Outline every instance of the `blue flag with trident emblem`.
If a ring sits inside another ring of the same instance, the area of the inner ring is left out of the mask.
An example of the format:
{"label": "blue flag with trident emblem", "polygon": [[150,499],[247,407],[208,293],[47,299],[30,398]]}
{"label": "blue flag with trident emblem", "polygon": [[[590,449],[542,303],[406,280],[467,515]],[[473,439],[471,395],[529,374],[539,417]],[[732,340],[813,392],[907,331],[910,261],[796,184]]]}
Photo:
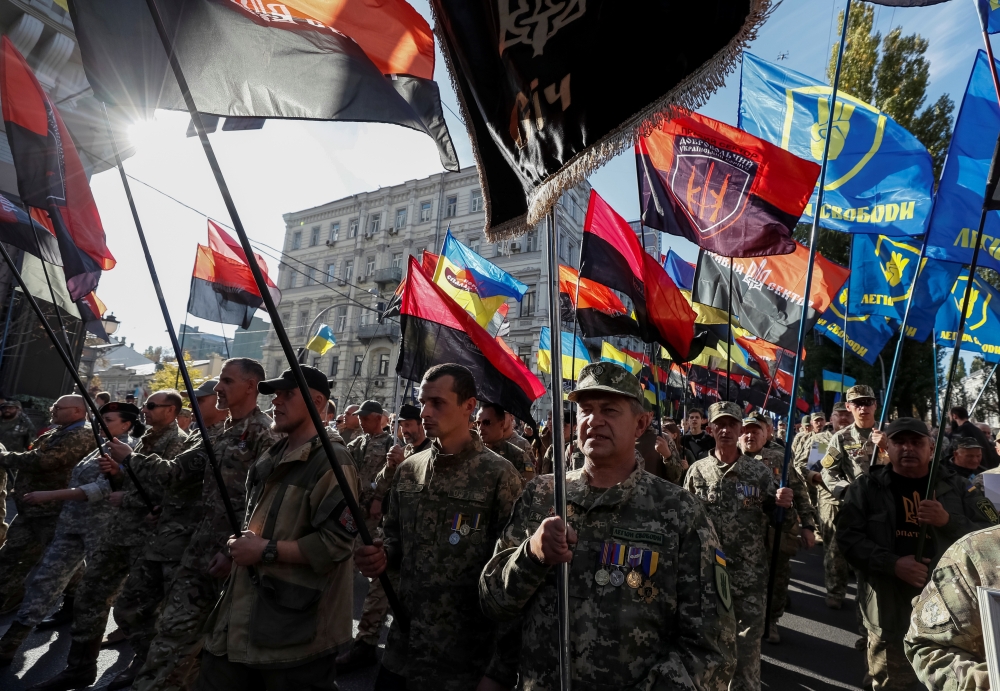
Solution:
{"label": "blue flag with trident emblem", "polygon": [[[902,322],[917,271],[921,244],[918,239],[902,238],[857,234],[852,238],[850,290],[848,306],[850,315],[880,315]],[[919,275],[907,324],[907,336],[924,342],[934,326],[936,314],[949,294],[962,268],[961,264],[932,260],[925,257]]]}
{"label": "blue flag with trident emblem", "polygon": [[[981,353],[986,360],[994,363],[1000,361],[1000,317],[996,314],[1000,307],[1000,293],[980,277],[976,275],[966,311],[965,332],[963,336],[962,351]],[[968,270],[964,268],[954,283],[950,294],[937,315],[935,328],[939,345],[953,347],[956,339],[961,310],[968,279]]]}
{"label": "blue flag with trident emblem", "polygon": [[1000,32],[1000,0],[976,0],[977,7],[982,25],[987,32],[992,34]]}
{"label": "blue flag with trident emblem", "polygon": [[[898,329],[899,325],[883,316],[866,314],[847,314],[846,335],[847,350],[863,360],[868,364],[873,365],[888,342]],[[817,321],[814,329],[841,347],[844,343],[844,306],[847,301],[847,289],[840,291],[837,301],[833,302]]]}
{"label": "blue flag with trident emblem", "polygon": [[[826,137],[832,132],[820,225],[843,232],[880,234],[894,237],[923,235],[932,206],[933,171],[931,158],[923,145],[911,134],[875,107],[842,91],[838,92],[834,112],[830,113],[831,87],[819,81],[744,53],[741,81],[739,127],[804,159],[819,162],[822,158]],[[811,223],[816,201],[815,191],[800,220]]]}

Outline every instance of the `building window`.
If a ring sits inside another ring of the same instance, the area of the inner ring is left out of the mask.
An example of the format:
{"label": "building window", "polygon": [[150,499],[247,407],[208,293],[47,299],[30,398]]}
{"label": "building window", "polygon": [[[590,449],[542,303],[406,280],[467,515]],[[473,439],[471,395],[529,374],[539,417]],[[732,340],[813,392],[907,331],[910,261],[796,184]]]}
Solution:
{"label": "building window", "polygon": [[369,219],[369,227],[368,232],[373,235],[379,232],[381,224],[381,213],[371,215]]}
{"label": "building window", "polygon": [[535,233],[529,232],[525,237],[524,243],[525,251],[530,252],[537,250],[536,243],[536,238]]}
{"label": "building window", "polygon": [[476,236],[469,239],[468,245],[475,253],[480,254],[480,240],[478,236]]}
{"label": "building window", "polygon": [[368,257],[366,261],[366,268],[365,275],[370,277],[374,274],[375,270],[375,257]]}
{"label": "building window", "polygon": [[331,359],[331,363],[329,372],[329,376],[334,377],[338,375],[339,369],[339,356],[334,355]]}
{"label": "building window", "polygon": [[311,228],[310,239],[310,246],[314,246],[318,245],[319,241],[320,231],[320,226],[316,225]]}
{"label": "building window", "polygon": [[481,190],[475,189],[470,192],[470,212],[479,212],[483,210],[483,199]]}
{"label": "building window", "polygon": [[362,355],[355,355],[352,375],[360,375],[362,367],[363,357]]}
{"label": "building window", "polygon": [[384,353],[379,356],[378,373],[380,376],[384,376],[388,375],[389,371],[389,365],[390,357],[388,353]]}
{"label": "building window", "polygon": [[331,224],[329,234],[329,242],[333,243],[339,239],[340,222],[335,222]]}
{"label": "building window", "polygon": [[313,367],[318,369],[320,365],[321,357],[317,356],[314,356],[313,359],[312,365]]}
{"label": "building window", "polygon": [[401,268],[403,261],[403,253],[394,253],[392,259],[392,266],[396,268]]}
{"label": "building window", "polygon": [[297,231],[292,234],[292,239],[291,250],[297,250],[301,248],[301,243],[302,235],[301,231]]}
{"label": "building window", "polygon": [[281,374],[282,370],[283,363],[282,359],[279,358],[274,361],[273,374],[276,378]]}
{"label": "building window", "polygon": [[315,273],[316,275],[316,269],[313,267],[308,267],[306,272],[307,274],[305,285],[309,285],[317,283]]}
{"label": "building window", "polygon": [[327,264],[326,277],[326,282],[332,282],[335,277],[335,272],[336,264],[334,263]]}
{"label": "building window", "polygon": [[291,326],[291,313],[283,313],[281,317],[282,322],[286,329]]}
{"label": "building window", "polygon": [[420,209],[420,223],[429,222],[431,218],[432,203],[428,201],[429,202],[421,202]]}
{"label": "building window", "polygon": [[578,258],[577,255],[575,245],[571,242],[567,242],[567,258],[566,263],[573,265],[576,265],[573,258]]}
{"label": "building window", "polygon": [[353,268],[354,264],[353,260],[346,260],[344,264],[343,276],[344,280],[349,281],[353,278]]}
{"label": "building window", "polygon": [[525,366],[530,369],[531,367],[531,355],[532,347],[523,345],[518,347],[518,356]]}
{"label": "building window", "polygon": [[348,307],[347,306],[340,306],[336,308],[335,323],[335,333],[343,333],[346,329]]}
{"label": "building window", "polygon": [[457,196],[451,196],[446,198],[446,211],[445,215],[450,218],[457,216]]}
{"label": "building window", "polygon": [[354,238],[358,235],[359,219],[351,219],[349,222],[349,238]]}
{"label": "building window", "polygon": [[401,208],[396,210],[395,227],[397,230],[405,227],[407,219],[407,208]]}
{"label": "building window", "polygon": [[528,290],[524,295],[520,303],[519,317],[529,317],[534,315],[536,306],[536,294],[534,286],[529,286]]}
{"label": "building window", "polygon": [[287,284],[287,288],[291,289],[295,287],[296,279],[296,272],[290,268],[288,272]]}

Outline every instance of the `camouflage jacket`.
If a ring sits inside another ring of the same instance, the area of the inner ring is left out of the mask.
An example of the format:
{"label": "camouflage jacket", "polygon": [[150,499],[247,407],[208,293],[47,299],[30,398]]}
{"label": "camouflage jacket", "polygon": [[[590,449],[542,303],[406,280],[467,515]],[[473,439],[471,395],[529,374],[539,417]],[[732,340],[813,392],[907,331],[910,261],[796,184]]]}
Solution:
{"label": "camouflage jacket", "polygon": [[792,449],[793,457],[798,456],[802,449],[807,446],[811,438],[815,433],[811,430],[797,432],[792,441]]}
{"label": "camouflage jacket", "polygon": [[[899,557],[893,552],[897,530],[895,498],[891,486],[891,466],[877,466],[850,486],[842,502],[835,521],[837,542],[847,562],[856,570],[858,578],[858,596],[866,628],[880,636],[901,635],[909,627],[911,600],[920,592],[899,579],[895,573],[895,565]],[[964,480],[947,466],[940,466],[934,493],[937,500],[950,515],[948,523],[941,527],[931,526],[928,531],[925,556],[931,559],[931,568],[943,552],[957,540],[967,534],[995,524],[997,514],[987,498],[975,488],[966,492]]]}
{"label": "camouflage jacket", "polygon": [[966,535],[945,552],[919,597],[915,600],[908,631],[904,639],[905,652],[918,678],[926,687],[942,691],[975,691],[990,688],[977,587],[1000,589],[1000,525]]}
{"label": "camouflage jacket", "polygon": [[[68,487],[82,490],[86,497],[86,501],[63,501],[56,529],[57,533],[78,535],[85,534],[103,535],[116,509],[107,500],[113,490],[107,476],[100,472],[101,449],[96,448],[86,456],[72,469]],[[135,448],[140,440],[130,437],[126,434],[117,438]]]}
{"label": "camouflage jacket", "polygon": [[504,458],[514,466],[521,476],[522,480],[526,482],[532,479],[535,474],[535,465],[534,456],[529,447],[529,450],[525,450],[508,440],[501,440],[499,443],[487,446],[490,450]]}
{"label": "camouflage jacket", "polygon": [[531,443],[525,438],[516,432],[513,432],[512,435],[504,440],[512,444],[522,450],[528,453],[532,453]]}
{"label": "camouflage jacket", "polygon": [[[204,572],[214,555],[222,550],[233,531],[204,445],[200,444],[187,449],[172,460],[153,455],[147,456],[133,455],[133,465],[157,480],[163,488],[170,489],[193,483],[202,487],[201,502],[204,508],[204,514],[194,530],[181,558],[181,565]],[[242,520],[246,503],[246,484],[247,472],[256,459],[279,438],[271,429],[272,420],[256,407],[250,415],[237,421],[228,418],[224,423],[222,433],[217,436],[212,447],[237,519]]]}
{"label": "camouflage jacket", "polygon": [[817,472],[808,470],[808,461],[813,448],[817,443],[822,444],[829,444],[834,432],[828,431],[815,433],[810,436],[807,443],[802,444],[798,449],[793,451],[793,461],[796,468],[804,479],[808,479],[812,472]]}
{"label": "camouflage jacket", "polygon": [[347,429],[347,428],[337,431],[348,447],[352,441],[364,434],[362,429],[359,427],[352,429]]}
{"label": "camouflage jacket", "polygon": [[864,429],[852,424],[833,435],[829,443],[827,454],[821,461],[823,482],[826,488],[837,501],[842,500],[850,484],[856,481],[858,477],[868,473],[871,466],[878,462],[878,450],[870,440],[872,428]]}
{"label": "camouflage jacket", "polygon": [[[105,544],[121,546],[136,546],[148,543],[155,531],[155,523],[148,520],[149,510],[128,474],[123,471],[119,476],[121,484],[120,488],[124,493],[120,507],[114,511],[106,532],[102,540]],[[149,428],[139,441],[134,453],[144,455],[156,455],[163,458],[172,459],[183,449],[187,436],[174,422],[158,432]],[[163,498],[163,486],[159,482],[141,477],[137,474],[140,483],[154,505],[161,505]]]}
{"label": "camouflage jacket", "polygon": [[409,633],[394,625],[391,629],[382,662],[389,671],[407,677],[407,688],[419,690],[466,691],[477,686],[494,654],[497,626],[479,610],[478,579],[521,491],[521,478],[510,463],[484,447],[476,433],[461,453],[444,455],[436,440],[429,449],[404,460],[396,470],[383,525],[390,575],[399,579],[399,599],[413,617]]}
{"label": "camouflage jacket", "polygon": [[772,480],[773,474],[762,462],[741,454],[733,464],[725,464],[718,460],[714,449],[707,457],[698,461],[689,468],[685,481],[685,488],[701,500],[716,531],[728,561],[729,572],[735,597],[762,594],[767,584],[769,561],[765,545],[770,515],[775,506],[776,489]]}
{"label": "camouflage jacket", "polygon": [[0,443],[8,452],[19,452],[27,450],[36,434],[35,427],[25,413],[21,412],[12,419],[0,419]]}
{"label": "camouflage jacket", "polygon": [[[725,691],[735,666],[735,624],[728,578],[717,535],[703,507],[690,494],[637,466],[628,478],[613,488],[592,490],[583,469],[566,474],[568,521],[579,535],[570,567],[570,651],[573,688]],[[554,514],[553,476],[536,477],[525,489],[479,580],[481,609],[501,622],[523,617],[519,688],[535,691],[558,689],[558,628],[556,570],[533,559],[527,552],[529,539],[544,519]],[[594,575],[611,567],[601,566],[604,546],[617,544],[634,549],[651,565],[655,553],[657,569],[637,567],[642,579],[640,586],[601,584]]]}
{"label": "camouflage jacket", "polygon": [[679,485],[685,471],[682,463],[683,459],[680,454],[672,437],[668,434],[662,434],[668,445],[670,456],[665,458],[658,453],[655,447],[658,436],[654,427],[650,425],[636,441],[636,450],[644,461],[644,468],[651,473],[674,484]]}
{"label": "camouflage jacket", "polygon": [[[577,445],[575,439],[566,446],[564,457],[567,472],[574,470],[583,469],[585,458],[582,452]],[[536,475],[553,474],[553,448],[551,444],[544,454]]]}
{"label": "camouflage jacket", "polygon": [[[788,485],[793,491],[794,496],[792,509],[786,510],[782,530],[791,531],[798,524],[816,529],[818,518],[815,514],[805,481],[791,462],[788,468]],[[782,468],[784,461],[784,450],[779,451],[765,446],[757,454],[746,454],[750,457],[760,461],[772,471],[773,475],[772,481],[776,490],[780,485]]]}
{"label": "camouflage jacket", "polygon": [[375,497],[377,487],[376,476],[387,464],[387,455],[393,444],[391,434],[384,432],[374,435],[363,434],[357,437],[347,446],[354,460],[361,489],[360,504],[367,512],[371,502]]}
{"label": "camouflage jacket", "polygon": [[51,430],[37,439],[30,450],[19,452],[7,452],[0,455],[0,466],[17,472],[17,478],[11,492],[19,515],[25,519],[58,516],[62,507],[60,502],[48,502],[29,506],[22,501],[22,497],[28,492],[64,489],[68,486],[73,468],[97,446],[94,434],[89,424],[82,422]]}
{"label": "camouflage jacket", "polygon": [[[161,503],[161,512],[156,523],[155,534],[145,552],[145,558],[152,561],[179,561],[195,528],[203,517],[205,512],[202,500],[203,490],[202,482],[179,483],[164,488]],[[202,434],[195,424],[192,432],[188,437],[181,453],[202,447]],[[208,428],[208,433],[210,442],[215,440],[223,431],[225,424],[224,420]]]}
{"label": "camouflage jacket", "polygon": [[[377,474],[375,479],[374,498],[380,501],[382,501],[390,488],[397,469],[386,464]],[[425,437],[424,441],[418,445],[407,444],[404,448],[404,459],[431,447],[431,438]]]}

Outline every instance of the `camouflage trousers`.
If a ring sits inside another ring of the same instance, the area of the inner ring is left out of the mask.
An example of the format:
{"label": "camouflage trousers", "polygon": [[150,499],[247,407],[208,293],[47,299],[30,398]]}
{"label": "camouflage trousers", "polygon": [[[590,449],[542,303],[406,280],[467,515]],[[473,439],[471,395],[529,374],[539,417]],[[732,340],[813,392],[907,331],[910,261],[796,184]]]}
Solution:
{"label": "camouflage trousers", "polygon": [[[358,631],[356,639],[362,642],[377,646],[380,638],[381,628],[389,609],[389,604],[383,587],[378,577],[370,580],[369,589],[363,605]],[[378,527],[379,523],[369,518],[365,522],[370,534],[374,537],[381,535]],[[359,536],[355,541],[355,548],[359,547],[363,544]]]}
{"label": "camouflage trousers", "polygon": [[154,561],[144,558],[138,558],[130,570],[124,589],[114,605],[114,619],[128,639],[134,654],[141,660],[145,660],[155,633],[155,625],[168,588],[179,565],[177,561]]}
{"label": "camouflage trousers", "polygon": [[868,636],[867,656],[869,673],[873,679],[873,691],[917,691],[924,688],[918,679],[904,652],[903,643],[903,633],[896,634],[889,638],[882,638],[869,631]]}
{"label": "camouflage trousers", "polygon": [[130,568],[144,548],[144,545],[128,546],[110,545],[102,542],[94,552],[94,557],[87,566],[74,603],[74,612],[72,628],[72,640],[81,643],[85,643],[103,636],[112,605],[118,596],[128,576]]}
{"label": "camouflage trousers", "polygon": [[58,516],[49,516],[33,518],[26,518],[19,515],[11,521],[4,545],[0,550],[0,604],[24,592],[27,577],[32,568],[39,562],[55,534]]}
{"label": "camouflage trousers", "polygon": [[[790,560],[797,552],[801,543],[799,527],[795,525],[791,530],[781,530],[781,543],[775,575],[775,579],[770,608],[772,622],[776,622],[784,613],[787,600],[791,573]],[[767,547],[767,553],[769,562],[773,547],[774,531],[771,527],[768,532]]]}
{"label": "camouflage trousers", "polygon": [[27,589],[23,600],[15,618],[18,622],[26,626],[35,627],[51,612],[71,582],[80,580],[85,568],[85,560],[91,559],[99,541],[99,535],[83,535],[57,532],[47,547],[35,573]]}
{"label": "camouflage trousers", "polygon": [[165,597],[162,611],[156,623],[155,635],[151,642],[143,665],[132,686],[133,691],[177,691],[189,689],[198,675],[198,657],[203,645],[203,630],[206,622],[219,598],[223,583],[205,572],[180,565],[176,570]]}
{"label": "camouflage trousers", "polygon": [[754,591],[734,588],[732,594],[733,612],[737,622],[736,653],[736,666],[732,680],[729,686],[729,691],[760,691],[761,687],[760,671],[761,667],[761,639],[764,633],[766,584]]}
{"label": "camouflage trousers", "polygon": [[819,508],[820,529],[823,539],[824,561],[824,577],[827,595],[843,600],[846,595],[849,577],[849,566],[841,552],[835,538],[835,528],[834,524],[839,508],[839,504],[834,503],[824,496],[825,493],[820,493]]}

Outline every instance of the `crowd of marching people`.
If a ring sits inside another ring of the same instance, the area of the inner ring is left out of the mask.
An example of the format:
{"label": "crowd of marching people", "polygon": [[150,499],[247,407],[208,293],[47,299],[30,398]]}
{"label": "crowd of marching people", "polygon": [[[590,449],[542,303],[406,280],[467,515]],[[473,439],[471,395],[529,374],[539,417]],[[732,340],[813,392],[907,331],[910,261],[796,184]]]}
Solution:
{"label": "crowd of marching people", "polygon": [[[51,425],[39,435],[16,401],[0,404],[0,498],[12,497],[18,513],[0,529],[0,611],[15,615],[0,641],[0,665],[13,664],[33,630],[69,624],[72,640],[64,670],[34,690],[84,689],[95,681],[109,615],[135,655],[110,689],[335,689],[337,675],[377,666],[376,690],[556,689],[560,675],[557,565],[569,564],[570,670],[578,689],[760,689],[761,643],[778,644],[795,552],[822,543],[827,607],[857,609],[859,649],[867,655],[866,689],[988,689],[974,586],[997,587],[1000,540],[997,511],[982,492],[984,475],[997,472],[1000,439],[974,425],[963,407],[951,409],[952,432],[932,489],[928,487],[934,441],[924,421],[902,417],[876,430],[877,399],[870,386],[853,386],[828,420],[821,412],[803,418],[789,449],[771,417],[725,401],[689,411],[682,420],[656,420],[637,378],[614,362],[587,364],[564,412],[563,449],[553,449],[551,420],[537,429],[514,419],[499,402],[480,400],[472,373],[460,364],[435,365],[420,381],[418,404],[387,411],[373,399],[337,412],[326,376],[310,366],[302,369],[336,458],[328,458],[291,370],[270,381],[256,360],[235,357],[194,392],[204,427],[191,423],[190,405],[177,390],[157,391],[139,405],[98,394],[109,440],[89,418],[83,396],[62,396],[51,408]],[[553,470],[559,453],[566,468],[566,520],[556,515]],[[353,629],[355,570],[370,580],[356,634]],[[372,544],[364,542],[348,497],[358,500]],[[271,399],[266,413],[257,406],[260,394]],[[847,598],[852,577],[859,595]]]}

